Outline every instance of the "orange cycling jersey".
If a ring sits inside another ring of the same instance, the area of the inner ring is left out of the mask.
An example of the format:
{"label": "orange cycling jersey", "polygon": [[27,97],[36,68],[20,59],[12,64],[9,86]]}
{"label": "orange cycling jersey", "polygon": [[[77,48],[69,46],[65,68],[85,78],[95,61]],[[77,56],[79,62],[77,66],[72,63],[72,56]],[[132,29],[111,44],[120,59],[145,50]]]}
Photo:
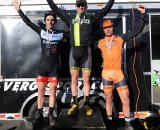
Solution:
{"label": "orange cycling jersey", "polygon": [[128,32],[127,34],[123,34],[118,36],[119,35],[114,35],[110,37],[105,37],[105,38],[100,40],[98,44],[98,46],[101,50],[103,55],[103,61],[104,59],[103,65],[103,69],[106,70],[121,70],[121,64],[122,54],[121,50],[122,52],[123,43],[129,40],[130,40],[136,36],[141,33],[145,25],[145,20],[144,20],[146,15],[144,12],[140,17],[136,23],[136,25],[134,31]]}
{"label": "orange cycling jersey", "polygon": [[[121,62],[122,56],[121,56],[123,44],[123,39],[119,36],[115,35],[112,37],[105,37],[105,38],[100,40],[98,46],[101,49],[103,57],[103,69],[106,70],[117,70],[121,69]],[[109,44],[111,45],[108,45]]]}

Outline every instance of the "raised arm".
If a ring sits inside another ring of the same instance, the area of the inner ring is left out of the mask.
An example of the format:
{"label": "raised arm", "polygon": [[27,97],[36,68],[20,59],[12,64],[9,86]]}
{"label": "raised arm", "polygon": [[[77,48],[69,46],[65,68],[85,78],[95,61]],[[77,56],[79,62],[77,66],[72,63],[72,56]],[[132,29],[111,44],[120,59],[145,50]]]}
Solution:
{"label": "raised arm", "polygon": [[94,15],[94,21],[97,22],[103,18],[103,17],[107,15],[108,11],[109,12],[113,5],[115,0],[109,0],[105,7],[96,13]]}
{"label": "raised arm", "polygon": [[40,34],[41,28],[36,25],[30,21],[30,20],[23,12],[20,8],[21,6],[21,1],[19,2],[16,0],[14,0],[12,3],[14,7],[18,12],[23,21],[30,27],[39,34]]}
{"label": "raised arm", "polygon": [[144,19],[145,19],[146,14],[145,11],[145,7],[143,5],[139,5],[138,8],[138,10],[141,14],[140,18],[139,18],[135,27],[133,31],[131,32],[127,32],[127,34],[125,34],[121,35],[124,41],[125,42],[132,39],[142,32],[143,28],[144,30],[145,23],[146,23]]}
{"label": "raised arm", "polygon": [[71,21],[71,19],[69,15],[67,15],[69,14],[64,11],[58,8],[57,5],[52,1],[54,0],[47,0],[48,3],[53,12],[63,21],[66,23],[69,28]]}

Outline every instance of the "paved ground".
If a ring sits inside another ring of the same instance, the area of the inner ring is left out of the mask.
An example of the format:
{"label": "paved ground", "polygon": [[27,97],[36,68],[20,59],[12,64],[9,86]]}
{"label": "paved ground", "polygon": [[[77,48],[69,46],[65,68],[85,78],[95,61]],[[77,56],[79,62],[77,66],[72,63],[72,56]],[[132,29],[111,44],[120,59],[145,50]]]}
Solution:
{"label": "paved ground", "polygon": [[1,126],[0,124],[0,130],[15,130],[15,128],[23,121],[21,120],[4,120],[0,121]]}
{"label": "paved ground", "polygon": [[[57,128],[67,129],[66,128],[70,129],[71,127],[78,130],[78,129],[82,130],[83,127],[88,129],[92,128],[92,130],[96,128],[96,129],[98,128],[102,130],[105,130],[107,129],[105,128],[109,126],[113,126],[106,130],[108,130],[124,130],[125,122],[124,124],[124,119],[113,119],[112,125],[109,125],[108,122],[100,116],[98,109],[95,109],[94,112],[93,116],[89,117],[85,116],[84,114],[84,110],[80,109],[78,115],[70,117],[66,116],[66,110],[61,111],[57,121]],[[32,124],[31,126],[32,119],[28,119],[24,121],[22,120],[9,120],[1,121],[0,130],[15,130],[18,126],[18,130],[21,130],[32,129]],[[40,124],[36,130],[55,130],[55,128],[54,128],[49,125],[48,118],[46,118],[42,121],[44,122]],[[141,120],[137,120],[137,119],[132,122],[132,124],[135,129],[133,130],[145,130],[142,124]],[[100,119],[101,118],[101,121]]]}
{"label": "paved ground", "polygon": [[[0,130],[15,130],[19,125],[22,121],[23,120],[8,120],[6,121],[1,121],[2,124],[0,126]],[[122,121],[115,121],[113,125],[113,128],[109,129],[110,130],[124,130],[124,127],[120,126],[122,125],[121,122]],[[135,130],[145,130],[143,126],[141,125],[138,124],[140,123],[136,123],[132,124],[134,125],[135,128],[136,126]],[[50,127],[47,128],[46,126],[45,130],[53,130],[55,128],[48,128]],[[37,129],[39,130],[43,130],[45,129]],[[119,126],[121,127],[118,127]]]}

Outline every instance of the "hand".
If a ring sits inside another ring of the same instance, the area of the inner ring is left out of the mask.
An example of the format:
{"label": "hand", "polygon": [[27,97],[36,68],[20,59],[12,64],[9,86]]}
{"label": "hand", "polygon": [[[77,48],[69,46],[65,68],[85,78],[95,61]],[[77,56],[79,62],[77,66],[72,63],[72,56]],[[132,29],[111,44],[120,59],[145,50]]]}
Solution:
{"label": "hand", "polygon": [[38,20],[38,23],[39,27],[42,27],[40,28],[45,30],[46,28],[46,24],[44,24],[42,20]]}
{"label": "hand", "polygon": [[21,5],[21,0],[19,3],[17,0],[13,0],[12,3],[15,9],[18,10],[20,9]]}
{"label": "hand", "polygon": [[137,10],[141,12],[139,13],[145,13],[145,6],[143,5],[139,5]]}

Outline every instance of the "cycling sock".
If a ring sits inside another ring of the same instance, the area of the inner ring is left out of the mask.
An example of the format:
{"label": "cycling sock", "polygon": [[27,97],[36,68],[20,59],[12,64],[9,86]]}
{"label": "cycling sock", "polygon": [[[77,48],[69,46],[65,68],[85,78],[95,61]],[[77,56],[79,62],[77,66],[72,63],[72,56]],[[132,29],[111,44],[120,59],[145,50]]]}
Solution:
{"label": "cycling sock", "polygon": [[84,105],[89,105],[89,96],[84,96]]}
{"label": "cycling sock", "polygon": [[43,112],[42,113],[42,108],[38,108],[38,114],[42,114]]}
{"label": "cycling sock", "polygon": [[72,99],[73,97],[73,104],[79,105],[78,104],[77,96],[73,96]]}
{"label": "cycling sock", "polygon": [[52,115],[53,115],[53,112],[54,108],[50,107],[49,108],[49,114]]}
{"label": "cycling sock", "polygon": [[110,120],[112,120],[112,115],[107,115],[107,118]]}
{"label": "cycling sock", "polygon": [[130,117],[125,117],[126,126],[130,126],[131,125],[130,122]]}

